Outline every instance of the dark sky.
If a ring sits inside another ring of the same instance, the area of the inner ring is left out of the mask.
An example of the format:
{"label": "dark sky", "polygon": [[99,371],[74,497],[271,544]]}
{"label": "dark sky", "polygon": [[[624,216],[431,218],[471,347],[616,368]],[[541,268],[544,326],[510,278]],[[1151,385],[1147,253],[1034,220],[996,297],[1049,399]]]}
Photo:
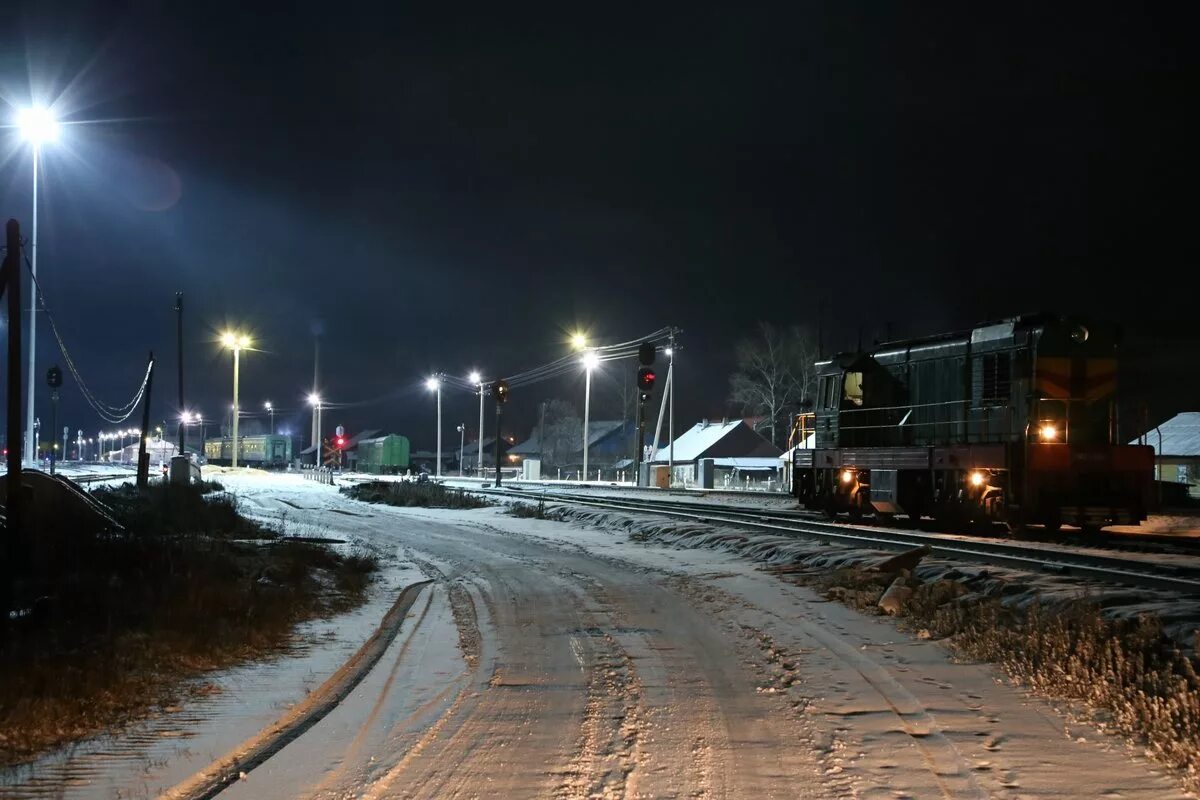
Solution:
{"label": "dark sky", "polygon": [[[1195,126],[1185,122],[1195,101],[1194,21],[1164,9],[947,4],[611,5],[563,4],[524,12],[511,4],[282,4],[160,3],[66,3],[25,2],[0,37],[0,94],[15,107],[36,95],[74,123],[45,157],[39,263],[48,302],[77,364],[97,394],[119,405],[136,385],[147,349],[161,355],[153,416],[175,414],[173,292],[186,292],[188,404],[216,417],[229,402],[230,366],[212,341],[226,320],[251,329],[263,349],[243,361],[243,405],[298,408],[311,382],[312,331],[323,330],[323,394],[349,406],[330,415],[350,429],[384,426],[431,445],[433,405],[419,383],[429,371],[508,373],[558,357],[567,331],[583,325],[599,340],[625,340],[668,324],[684,328],[679,409],[683,424],[724,412],[733,341],[760,320],[815,325],[819,306],[835,343],[850,348],[858,336],[922,334],[1028,310],[1053,309],[1120,318],[1145,343],[1180,337],[1191,343],[1163,363],[1172,381],[1191,375],[1196,361]],[[11,131],[0,131],[0,210],[28,225],[30,157]],[[545,396],[582,397],[582,378],[527,389],[511,406],[519,434]],[[74,427],[100,427],[68,380],[61,417]],[[446,395],[446,429],[476,418],[472,397]],[[599,416],[631,366],[597,381]],[[61,356],[42,327],[37,380]],[[1199,404],[1194,384],[1177,405]]]}

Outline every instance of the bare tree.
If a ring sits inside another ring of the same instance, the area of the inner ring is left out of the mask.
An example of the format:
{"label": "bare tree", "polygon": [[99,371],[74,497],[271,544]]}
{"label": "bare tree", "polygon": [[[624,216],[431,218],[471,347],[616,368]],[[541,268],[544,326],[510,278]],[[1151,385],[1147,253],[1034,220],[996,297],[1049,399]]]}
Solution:
{"label": "bare tree", "polygon": [[544,419],[544,431],[539,428],[538,434],[543,464],[547,467],[571,466],[573,454],[582,452],[582,421],[571,402],[555,398],[547,403]]}
{"label": "bare tree", "polygon": [[741,339],[736,348],[737,370],[730,378],[730,401],[744,411],[760,417],[755,429],[767,431],[772,442],[779,445],[779,432],[788,430],[788,416],[813,399],[815,376],[816,344],[809,332],[797,325],[783,331],[765,322],[759,322],[757,335]]}

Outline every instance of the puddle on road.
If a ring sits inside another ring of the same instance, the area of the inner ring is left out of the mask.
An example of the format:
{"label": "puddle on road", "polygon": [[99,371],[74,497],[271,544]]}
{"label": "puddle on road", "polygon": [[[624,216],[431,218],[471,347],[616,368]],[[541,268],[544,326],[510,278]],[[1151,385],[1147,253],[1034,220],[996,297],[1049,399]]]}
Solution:
{"label": "puddle on road", "polygon": [[16,800],[54,798],[65,800],[102,797],[151,798],[202,768],[274,720],[337,669],[374,630],[403,587],[423,578],[416,569],[388,572],[385,585],[378,587],[362,607],[339,617],[305,623],[297,628],[299,646],[287,656],[206,675],[198,682],[217,686],[220,691],[189,703],[176,713],[158,712],[157,716],[135,723],[118,734],[93,737],[45,755],[32,763],[0,771],[0,798]]}

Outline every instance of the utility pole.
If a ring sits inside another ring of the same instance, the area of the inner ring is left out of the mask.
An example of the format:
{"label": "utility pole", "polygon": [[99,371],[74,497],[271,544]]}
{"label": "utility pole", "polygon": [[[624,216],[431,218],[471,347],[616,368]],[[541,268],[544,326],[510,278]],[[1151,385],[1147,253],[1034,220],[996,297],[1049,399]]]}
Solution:
{"label": "utility pole", "polygon": [[[314,336],[314,375],[312,393],[314,397],[319,397],[319,336]],[[311,444],[318,447],[320,443],[320,416],[319,405],[313,416],[311,430]],[[317,459],[319,463],[320,458],[320,454],[318,451]]]}
{"label": "utility pole", "polygon": [[484,394],[483,383],[477,385],[480,399],[479,408],[479,422],[477,452],[477,473],[482,479],[483,475],[483,456],[484,436]]}
{"label": "utility pole", "polygon": [[668,432],[669,441],[668,448],[668,489],[674,485],[674,419],[675,401],[674,382],[675,378],[674,365],[674,358],[677,346],[676,339],[677,329],[672,327],[669,342],[668,354],[669,360],[667,390],[670,398]]}
{"label": "utility pole", "polygon": [[186,428],[182,416],[185,412],[184,389],[183,344],[183,292],[177,292],[175,306],[177,321],[177,351],[178,373],[178,408],[180,416],[180,421],[178,433],[178,454],[183,455],[185,451],[185,440]]}
{"label": "utility pole", "polygon": [[501,464],[500,453],[501,431],[500,422],[501,424],[502,403],[498,401],[495,404],[496,409],[495,416],[495,427],[496,433],[494,449],[495,467],[495,484],[498,489],[501,484]]}
{"label": "utility pole", "polygon": [[137,469],[137,486],[143,490],[148,487],[149,457],[146,451],[146,441],[149,429],[150,419],[149,420],[154,366],[154,358],[152,350],[149,354],[149,367],[147,373],[145,393],[143,399],[143,409],[141,430],[139,436],[139,451]]}
{"label": "utility pole", "polygon": [[8,446],[6,483],[7,493],[6,518],[7,526],[5,547],[3,599],[4,605],[0,609],[6,616],[11,607],[8,594],[11,590],[12,569],[17,551],[17,538],[22,530],[24,499],[22,485],[22,410],[21,397],[22,381],[21,364],[22,352],[21,293],[20,284],[22,253],[19,222],[11,218],[6,225],[6,253],[0,273],[3,279],[0,283],[0,293],[8,293],[7,386],[6,441]]}

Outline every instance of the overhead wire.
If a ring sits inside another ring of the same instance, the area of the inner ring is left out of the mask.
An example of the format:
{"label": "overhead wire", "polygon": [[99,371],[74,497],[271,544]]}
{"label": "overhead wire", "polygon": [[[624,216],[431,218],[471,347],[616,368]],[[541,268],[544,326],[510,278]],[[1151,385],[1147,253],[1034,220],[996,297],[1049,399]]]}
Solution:
{"label": "overhead wire", "polygon": [[85,400],[104,421],[110,424],[119,424],[132,416],[145,393],[153,366],[153,360],[148,362],[141,384],[130,401],[120,406],[114,406],[100,401],[89,388],[70,353],[46,302],[44,292],[32,269],[32,265],[28,256],[24,256],[24,261],[32,279],[39,307],[45,314],[69,371],[74,378]]}

